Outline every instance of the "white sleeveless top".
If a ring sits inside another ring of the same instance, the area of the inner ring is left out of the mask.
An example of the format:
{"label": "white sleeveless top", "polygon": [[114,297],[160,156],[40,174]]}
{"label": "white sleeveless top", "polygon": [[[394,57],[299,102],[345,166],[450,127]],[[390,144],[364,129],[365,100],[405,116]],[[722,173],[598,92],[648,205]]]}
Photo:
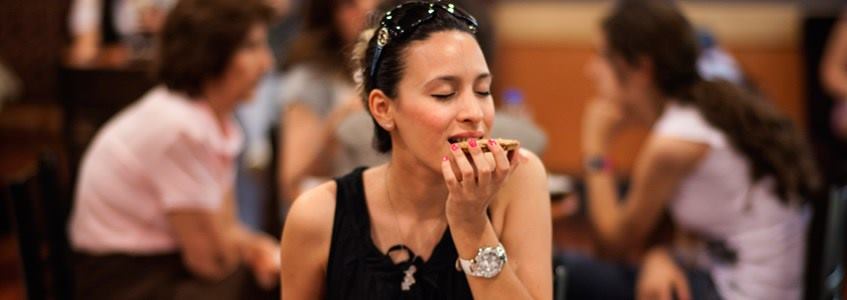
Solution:
{"label": "white sleeveless top", "polygon": [[773,178],[767,177],[757,182],[751,182],[749,162],[741,153],[734,150],[726,136],[716,128],[710,125],[696,108],[671,101],[652,130],[652,134],[708,145],[710,150],[695,169],[683,180],[670,201],[671,214],[675,223],[689,231],[722,241],[737,253],[737,261],[733,264],[712,260],[707,267],[720,294],[726,299],[800,299],[803,291],[803,281],[806,235],[810,214],[808,207],[786,206],[771,189],[775,182]]}

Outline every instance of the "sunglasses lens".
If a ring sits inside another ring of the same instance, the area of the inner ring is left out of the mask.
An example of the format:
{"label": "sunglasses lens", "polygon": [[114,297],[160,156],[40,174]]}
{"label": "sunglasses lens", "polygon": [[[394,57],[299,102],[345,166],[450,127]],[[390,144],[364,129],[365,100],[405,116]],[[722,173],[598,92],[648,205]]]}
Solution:
{"label": "sunglasses lens", "polygon": [[424,20],[429,19],[434,12],[434,7],[427,3],[408,3],[398,7],[389,12],[383,20],[383,25],[387,27],[397,35],[403,34],[407,31],[412,29],[418,25]]}
{"label": "sunglasses lens", "polygon": [[464,10],[457,6],[451,3],[443,4],[442,7],[448,12],[452,15],[467,22],[474,27],[478,27],[478,23],[476,19],[470,14]]}
{"label": "sunglasses lens", "polygon": [[371,65],[370,77],[374,78],[382,49],[386,45],[393,39],[400,38],[412,31],[423,23],[431,19],[435,15],[436,10],[440,9],[445,11],[454,17],[468,23],[469,28],[474,34],[479,26],[474,17],[462,9],[450,3],[432,2],[414,2],[399,5],[385,14],[380,23],[382,27],[378,33],[377,50],[372,60]]}
{"label": "sunglasses lens", "polygon": [[442,3],[436,2],[432,3],[426,2],[413,2],[399,5],[387,13],[381,24],[389,29],[395,37],[403,35],[433,17],[437,9],[441,9],[447,12],[456,18],[460,19],[465,22],[475,30],[479,26],[477,20],[471,15],[459,7],[451,3]]}

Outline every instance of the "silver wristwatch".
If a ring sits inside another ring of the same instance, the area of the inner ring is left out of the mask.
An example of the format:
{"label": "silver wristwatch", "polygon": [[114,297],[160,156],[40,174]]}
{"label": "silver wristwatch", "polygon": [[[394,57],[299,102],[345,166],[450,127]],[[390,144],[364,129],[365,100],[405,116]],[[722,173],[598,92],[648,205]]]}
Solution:
{"label": "silver wristwatch", "polygon": [[505,249],[501,243],[496,246],[490,247],[483,247],[479,248],[476,257],[469,259],[458,258],[456,264],[457,271],[462,271],[470,276],[486,278],[492,278],[497,276],[506,264],[508,259]]}

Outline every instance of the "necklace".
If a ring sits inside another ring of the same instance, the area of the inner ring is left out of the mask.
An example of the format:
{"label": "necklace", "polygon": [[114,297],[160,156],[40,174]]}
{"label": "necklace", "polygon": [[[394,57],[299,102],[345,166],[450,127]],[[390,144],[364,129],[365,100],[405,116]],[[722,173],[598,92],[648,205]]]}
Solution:
{"label": "necklace", "polygon": [[401,283],[401,291],[409,291],[416,282],[414,275],[417,269],[414,263],[417,257],[417,255],[406,246],[405,237],[399,222],[397,211],[391,199],[389,186],[388,184],[390,165],[386,167],[385,178],[384,178],[386,189],[386,197],[393,214],[397,230],[401,240],[404,244],[394,246],[390,248],[388,253],[397,248],[406,250],[409,261],[408,260],[409,266],[404,272],[404,277]]}

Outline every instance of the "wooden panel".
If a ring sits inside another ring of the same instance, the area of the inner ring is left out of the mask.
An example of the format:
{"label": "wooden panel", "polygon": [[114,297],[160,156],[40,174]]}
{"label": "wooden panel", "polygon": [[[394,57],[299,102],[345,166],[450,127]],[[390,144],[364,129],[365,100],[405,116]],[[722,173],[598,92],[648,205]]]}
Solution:
{"label": "wooden panel", "polygon": [[[513,44],[501,43],[500,58],[497,63],[496,77],[499,86],[506,88],[518,88],[524,92],[527,104],[534,113],[535,120],[548,133],[549,145],[542,158],[550,171],[578,175],[581,171],[580,139],[581,117],[585,103],[594,94],[592,84],[584,74],[584,66],[592,53],[592,49],[566,46]],[[625,155],[637,148],[643,135],[638,133],[626,133],[615,147],[613,157],[623,173],[629,169],[632,159],[631,155]]]}
{"label": "wooden panel", "polygon": [[57,70],[63,45],[66,41],[66,17],[70,0],[30,0],[24,1],[8,0],[0,2],[0,60],[16,74],[22,82],[22,100],[28,102],[54,102],[57,97]]}
{"label": "wooden panel", "polygon": [[[766,48],[779,48],[796,45],[800,36],[801,11],[797,5],[792,3],[753,3],[741,1],[735,2],[694,2],[682,1],[681,8],[695,26],[709,29],[724,43],[733,47]],[[502,3],[496,4],[493,15],[497,25],[496,32],[499,40],[518,41],[532,43],[567,43],[575,45],[589,44],[595,37],[601,19],[606,15],[610,5],[609,1],[573,2],[523,2]]]}
{"label": "wooden panel", "polygon": [[775,103],[778,109],[793,119],[798,126],[806,126],[805,83],[803,70],[802,55],[799,49],[728,49],[739,62],[744,70],[759,87],[766,96]]}

